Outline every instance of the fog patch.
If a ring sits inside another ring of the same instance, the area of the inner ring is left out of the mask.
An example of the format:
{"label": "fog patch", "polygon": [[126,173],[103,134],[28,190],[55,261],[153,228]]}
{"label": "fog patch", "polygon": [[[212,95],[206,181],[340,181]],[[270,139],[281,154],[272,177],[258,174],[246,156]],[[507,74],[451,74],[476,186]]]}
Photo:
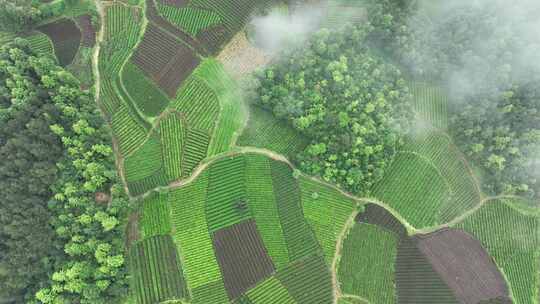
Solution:
{"label": "fog patch", "polygon": [[250,23],[250,27],[252,30],[252,38],[255,44],[269,54],[275,54],[286,49],[300,44],[306,41],[310,35],[321,27],[324,17],[324,11],[322,6],[316,5],[304,5],[295,9],[290,14],[286,14],[278,10],[273,10],[264,16],[257,16],[253,18]]}
{"label": "fog patch", "polygon": [[451,90],[453,96],[462,97],[476,94],[498,94],[513,84],[530,81],[531,76],[540,71],[540,0],[519,0],[515,1],[499,0],[464,0],[438,1],[428,0],[420,2],[418,14],[410,19],[408,25],[418,38],[414,41],[412,51],[405,56],[405,61],[413,71],[428,78],[438,74]]}

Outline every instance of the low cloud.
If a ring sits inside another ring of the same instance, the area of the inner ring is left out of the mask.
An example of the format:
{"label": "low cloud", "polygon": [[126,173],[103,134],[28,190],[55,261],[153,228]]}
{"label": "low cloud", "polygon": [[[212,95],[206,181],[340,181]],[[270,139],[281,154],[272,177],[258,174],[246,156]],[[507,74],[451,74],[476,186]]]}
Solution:
{"label": "low cloud", "polygon": [[295,9],[288,15],[278,10],[272,10],[268,15],[262,16],[257,16],[252,19],[250,23],[252,30],[253,40],[256,45],[268,53],[273,54],[302,43],[308,39],[310,35],[321,27],[324,15],[324,11],[321,6],[306,5]]}

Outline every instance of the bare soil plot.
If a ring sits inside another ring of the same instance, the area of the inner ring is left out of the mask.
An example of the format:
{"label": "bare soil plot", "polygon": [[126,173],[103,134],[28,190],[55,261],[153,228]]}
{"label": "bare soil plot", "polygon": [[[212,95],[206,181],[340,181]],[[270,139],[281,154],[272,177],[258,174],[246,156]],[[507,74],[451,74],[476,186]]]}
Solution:
{"label": "bare soil plot", "polygon": [[82,46],[88,47],[92,47],[95,45],[96,39],[96,31],[91,21],[91,16],[89,15],[82,15],[77,18],[77,23],[79,27],[82,32],[82,43],[81,41]]}
{"label": "bare soil plot", "polygon": [[175,97],[177,90],[185,79],[187,78],[199,63],[199,59],[191,49],[158,27],[149,24],[141,42],[134,53],[132,61],[157,83],[160,88],[167,93],[170,98]]}
{"label": "bare soil plot", "polygon": [[219,52],[224,43],[226,43],[230,37],[230,35],[226,28],[222,25],[217,25],[203,30],[198,33],[196,38],[211,54],[215,54]]}
{"label": "bare soil plot", "polygon": [[440,277],[428,260],[417,247],[413,238],[405,237],[399,242],[395,267],[397,298],[399,304],[458,304],[459,302],[455,297],[452,291]]}
{"label": "bare soil plot", "polygon": [[[189,35],[172,24],[161,16],[158,11],[153,0],[146,0],[146,15],[149,21],[159,27],[183,41],[190,45],[194,50],[196,52],[204,56],[209,54],[204,47],[200,43],[194,39]],[[181,0],[169,0],[172,1],[183,1]]]}
{"label": "bare soil plot", "polygon": [[475,304],[482,300],[497,298],[509,298],[509,290],[504,278],[490,256],[485,249],[481,246],[480,242],[464,231],[459,229],[444,229],[425,235],[419,235],[414,237],[418,248],[430,262],[435,270],[452,290],[456,296],[460,303]]}
{"label": "bare soil plot", "polygon": [[220,266],[226,290],[230,300],[235,299],[259,282],[270,276],[275,270],[272,260],[269,256],[262,240],[259,234],[254,220],[248,220],[217,231],[213,235],[213,244],[217,259]]}
{"label": "bare soil plot", "polygon": [[400,237],[404,237],[407,235],[407,231],[400,221],[384,208],[374,204],[367,204],[363,213],[359,213],[354,221],[376,225],[391,231],[395,233]]}
{"label": "bare soil plot", "polygon": [[38,28],[38,30],[49,36],[54,46],[55,54],[58,59],[61,66],[64,67],[70,64],[73,60],[78,51],[81,40],[81,32],[74,22],[70,19],[60,19],[58,21],[44,25]]}
{"label": "bare soil plot", "polygon": [[217,58],[223,63],[226,70],[236,77],[240,77],[250,73],[259,68],[266,65],[271,59],[270,55],[255,47],[247,40],[246,34],[242,31],[233,37],[233,38],[220,53]]}

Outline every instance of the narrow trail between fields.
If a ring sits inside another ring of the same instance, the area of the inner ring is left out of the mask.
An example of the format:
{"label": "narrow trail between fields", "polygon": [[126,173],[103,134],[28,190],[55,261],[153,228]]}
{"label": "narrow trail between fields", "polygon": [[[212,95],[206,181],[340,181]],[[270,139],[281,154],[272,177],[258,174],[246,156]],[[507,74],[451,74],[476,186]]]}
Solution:
{"label": "narrow trail between fields", "polygon": [[99,106],[100,104],[99,100],[100,96],[100,89],[101,87],[100,82],[99,59],[100,52],[101,48],[101,43],[103,42],[105,29],[105,14],[102,2],[99,0],[94,0],[96,7],[100,20],[100,28],[96,34],[96,41],[93,54],[92,61],[92,65],[94,77],[95,95],[94,95],[96,102]]}

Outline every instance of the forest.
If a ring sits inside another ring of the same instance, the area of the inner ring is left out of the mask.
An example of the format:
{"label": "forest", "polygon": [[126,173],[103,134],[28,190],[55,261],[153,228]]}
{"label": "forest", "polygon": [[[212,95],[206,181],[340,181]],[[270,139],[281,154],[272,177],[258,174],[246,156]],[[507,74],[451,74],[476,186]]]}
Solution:
{"label": "forest", "polygon": [[[17,39],[0,49],[0,95],[1,153],[6,161],[2,163],[0,174],[4,192],[2,203],[0,273],[2,290],[17,301],[33,302],[34,296],[43,303],[107,303],[109,299],[124,296],[127,287],[125,265],[123,254],[123,224],[128,205],[123,188],[118,184],[108,133],[90,94],[80,91],[78,80],[58,66],[47,56],[38,56],[32,52],[25,40]],[[96,193],[102,194],[98,201]]]}
{"label": "forest", "polygon": [[[324,29],[311,36],[307,44],[286,51],[279,61],[255,75],[250,94],[255,102],[272,110],[277,117],[288,121],[292,126],[312,139],[310,145],[294,158],[301,170],[338,184],[355,193],[368,193],[371,186],[378,181],[393,158],[394,152],[412,128],[412,115],[407,105],[409,95],[408,80],[434,80],[452,94],[451,115],[449,129],[460,148],[473,162],[481,176],[484,190],[491,194],[515,194],[537,199],[540,195],[539,162],[537,154],[540,150],[540,98],[538,84],[539,66],[523,59],[537,59],[538,47],[532,37],[512,23],[514,18],[528,18],[518,9],[510,16],[500,14],[506,9],[504,1],[497,1],[486,10],[485,4],[477,5],[457,2],[434,17],[427,17],[426,4],[421,1],[368,1],[366,5],[368,22],[354,27],[346,26],[331,30]],[[500,26],[499,30],[489,33],[494,24]]]}

